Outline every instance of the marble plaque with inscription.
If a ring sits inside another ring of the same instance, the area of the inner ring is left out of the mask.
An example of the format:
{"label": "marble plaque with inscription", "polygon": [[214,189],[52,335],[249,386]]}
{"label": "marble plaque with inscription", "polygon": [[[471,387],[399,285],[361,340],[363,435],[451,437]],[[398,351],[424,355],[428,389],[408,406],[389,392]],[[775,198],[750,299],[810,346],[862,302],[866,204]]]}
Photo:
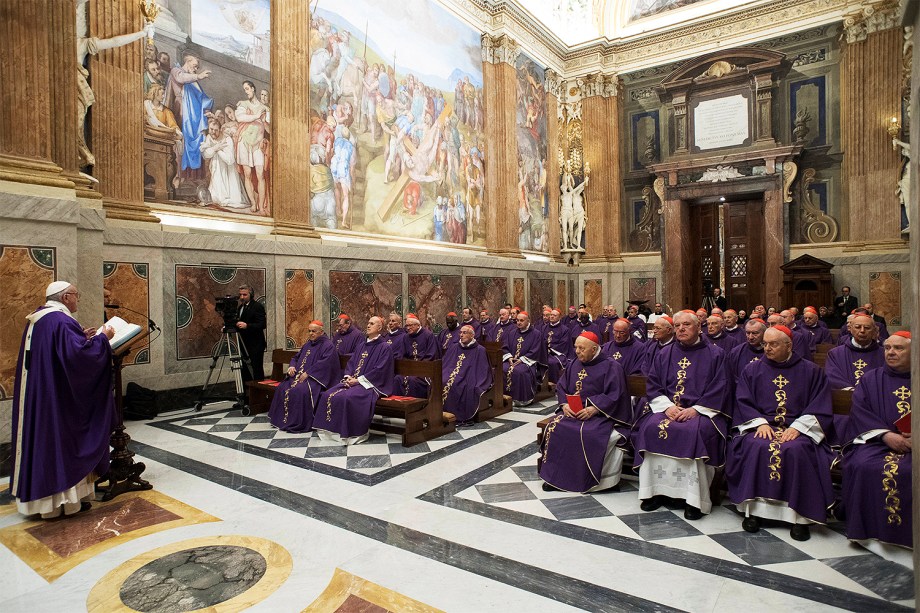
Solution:
{"label": "marble plaque with inscription", "polygon": [[749,116],[748,101],[742,94],[700,101],[694,111],[694,143],[700,150],[704,150],[743,145],[745,140],[749,138]]}

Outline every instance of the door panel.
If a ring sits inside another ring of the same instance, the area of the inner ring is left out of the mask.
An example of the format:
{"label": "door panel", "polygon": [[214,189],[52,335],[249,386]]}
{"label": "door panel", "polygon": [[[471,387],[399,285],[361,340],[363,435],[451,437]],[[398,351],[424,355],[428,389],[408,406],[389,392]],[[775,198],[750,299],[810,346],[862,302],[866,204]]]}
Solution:
{"label": "door panel", "polygon": [[724,244],[725,293],[728,305],[733,308],[750,310],[754,306],[761,303],[764,298],[764,263],[763,242],[764,221],[762,201],[724,203],[724,226],[723,230]]}

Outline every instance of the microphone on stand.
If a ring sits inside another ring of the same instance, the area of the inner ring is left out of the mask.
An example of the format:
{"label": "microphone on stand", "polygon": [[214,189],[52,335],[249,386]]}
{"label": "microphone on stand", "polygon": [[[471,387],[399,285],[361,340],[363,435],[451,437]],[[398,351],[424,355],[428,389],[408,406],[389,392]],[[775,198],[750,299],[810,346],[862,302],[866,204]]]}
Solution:
{"label": "microphone on stand", "polygon": [[151,331],[155,330],[157,331],[161,331],[160,327],[150,318],[144,314],[132,309],[116,304],[104,304],[104,308],[111,309],[115,309],[126,310],[130,312],[134,313],[147,318],[148,326]]}

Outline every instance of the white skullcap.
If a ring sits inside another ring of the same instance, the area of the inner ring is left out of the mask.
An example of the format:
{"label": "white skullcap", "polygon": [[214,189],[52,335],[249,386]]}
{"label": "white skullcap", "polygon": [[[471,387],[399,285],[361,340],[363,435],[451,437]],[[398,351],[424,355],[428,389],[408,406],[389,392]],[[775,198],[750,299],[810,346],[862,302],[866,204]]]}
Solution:
{"label": "white skullcap", "polygon": [[60,292],[65,290],[72,285],[70,282],[64,281],[55,281],[48,285],[46,291],[45,296],[49,297]]}

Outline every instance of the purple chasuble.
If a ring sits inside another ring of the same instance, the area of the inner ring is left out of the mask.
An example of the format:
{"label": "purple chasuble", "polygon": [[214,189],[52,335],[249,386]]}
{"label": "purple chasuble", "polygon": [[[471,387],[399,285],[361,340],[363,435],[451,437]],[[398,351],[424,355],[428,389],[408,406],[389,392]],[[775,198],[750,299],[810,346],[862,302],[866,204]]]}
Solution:
{"label": "purple chasuble", "polygon": [[733,329],[723,328],[723,333],[728,336],[735,338],[738,343],[746,342],[746,335],[743,326],[737,324]]}
{"label": "purple chasuble", "polygon": [[336,351],[341,355],[353,355],[357,347],[361,346],[367,338],[362,334],[352,325],[344,334],[336,333],[334,336],[333,341]]}
{"label": "purple chasuble", "polygon": [[24,331],[18,359],[13,392],[12,419],[12,451],[11,494],[21,502],[38,500],[72,488],[92,473],[103,477],[109,470],[110,442],[115,414],[112,380],[112,352],[108,339],[102,334],[87,340],[81,326],[63,307],[44,305],[26,318],[35,324]]}
{"label": "purple chasuble", "polygon": [[626,375],[642,374],[642,363],[644,359],[646,351],[646,345],[638,341],[631,335],[626,342],[621,344],[616,341],[611,341],[603,346],[603,352],[621,365]]}
{"label": "purple chasuble", "polygon": [[556,383],[569,361],[574,358],[573,329],[560,322],[546,326],[543,333],[546,339],[548,363],[548,382]]}
{"label": "purple chasuble", "polygon": [[657,353],[662,349],[675,342],[676,342],[673,336],[671,340],[663,344],[654,339],[650,339],[650,341],[644,345],[646,348],[641,367],[641,374],[647,375]]}
{"label": "purple chasuble", "polygon": [[513,359],[527,358],[536,362],[530,366],[522,361],[511,364],[509,359],[503,360],[503,368],[505,380],[505,392],[511,395],[514,402],[526,405],[533,401],[547,366],[546,344],[542,335],[531,326],[526,330],[522,332],[515,328],[503,343],[504,351]]}
{"label": "purple chasuble", "polygon": [[516,326],[513,320],[509,319],[507,322],[503,323],[499,321],[495,323],[490,333],[487,337],[488,341],[503,343],[505,338],[510,334],[512,330],[516,330]]}
{"label": "purple chasuble", "polygon": [[[432,361],[440,358],[441,352],[434,334],[426,328],[420,328],[418,332],[414,334],[407,333],[402,336],[402,354],[395,357],[399,359],[418,361]],[[431,382],[422,377],[397,375],[395,379],[395,389],[397,394],[419,398],[428,398]]]}
{"label": "purple chasuble", "polygon": [[578,323],[571,328],[573,347],[574,345],[574,341],[582,332],[591,332],[598,336],[599,341],[601,337],[600,330],[596,324],[592,322],[582,323],[579,319]]}
{"label": "purple chasuble", "polygon": [[480,321],[480,326],[475,337],[477,341],[491,341],[494,333],[494,328],[496,327],[496,323],[490,320],[486,320],[485,322]]}
{"label": "purple chasuble", "polygon": [[455,344],[459,342],[460,338],[460,327],[459,325],[452,330],[446,327],[441,330],[438,335],[438,345],[442,356],[451,344]]}
{"label": "purple chasuble", "polygon": [[728,378],[724,368],[724,351],[700,339],[698,343],[688,347],[677,341],[659,350],[650,367],[647,380],[647,397],[650,403],[662,395],[672,404],[681,407],[701,406],[719,412],[712,418],[701,413],[696,417],[684,422],[671,421],[664,412],[655,413],[650,410],[640,417],[632,434],[636,456],[634,465],[637,470],[647,452],[677,458],[694,460],[701,459],[715,467],[724,463],[725,441],[730,420],[730,405],[727,398]]}
{"label": "purple chasuble", "polygon": [[813,327],[803,324],[799,327],[813,335],[815,345],[828,343],[833,344],[833,340],[829,330],[824,326],[818,325],[822,322],[820,322]]}
{"label": "purple chasuble", "polygon": [[762,346],[754,347],[745,341],[744,343],[733,348],[726,356],[727,366],[733,383],[737,383],[739,377],[749,363],[758,361],[764,359],[764,351]]}
{"label": "purple chasuble", "polygon": [[459,324],[460,329],[464,326],[468,325],[472,327],[474,331],[474,338],[478,338],[480,334],[481,330],[481,322],[474,318],[466,321],[461,321]]}
{"label": "purple chasuble", "polygon": [[719,347],[727,354],[740,342],[738,338],[728,335],[722,330],[718,336],[708,336],[708,340],[713,344]]}
{"label": "purple chasuble", "polygon": [[568,314],[560,321],[568,326],[573,328],[578,326],[579,321],[577,316],[569,316]]}
{"label": "purple chasuble", "polygon": [[[825,523],[827,509],[834,500],[830,469],[834,457],[826,438],[819,444],[803,433],[791,441],[781,443],[778,439],[757,438],[756,427],[737,434],[730,440],[726,469],[729,495],[734,504],[757,499],[784,501],[798,514],[819,523]],[[765,358],[750,364],[743,370],[737,384],[735,406],[733,412],[733,429],[755,419],[762,418],[778,433],[790,427],[802,415],[814,415],[826,435],[832,427],[832,409],[830,387],[821,368],[794,355],[781,364]]]}
{"label": "purple chasuble", "polygon": [[[851,341],[853,337],[848,337],[848,341],[843,345],[833,348],[827,355],[825,366],[825,371],[832,389],[841,389],[856,386],[862,376],[870,371],[885,366],[884,351],[877,341],[873,341],[865,348],[855,346]],[[834,415],[835,435],[831,440],[832,445],[840,446],[849,441],[843,439],[844,434],[848,429],[849,415]]]}
{"label": "purple chasuble", "polygon": [[625,445],[632,415],[631,405],[623,369],[618,363],[601,353],[586,364],[574,359],[556,386],[559,403],[567,403],[566,395],[579,395],[585,407],[595,406],[600,412],[585,421],[565,416],[560,409],[547,426],[541,446],[541,457],[538,463],[539,476],[546,482],[562,490],[577,492],[586,492],[599,484],[612,433],[615,427],[622,435],[617,445]]}
{"label": "purple chasuble", "polygon": [[[290,363],[290,367],[295,369],[295,375],[286,379],[276,387],[268,415],[271,424],[281,430],[294,433],[309,432],[312,428],[314,416],[321,392],[327,389],[341,378],[339,355],[329,337],[324,335],[303,345]],[[307,375],[303,381],[298,381],[303,375]]]}
{"label": "purple chasuble", "polygon": [[808,332],[798,326],[792,327],[793,353],[806,360],[813,362],[815,349],[814,337]]}
{"label": "purple chasuble", "polygon": [[400,359],[404,353],[403,342],[406,332],[404,328],[399,328],[395,331],[391,332],[387,330],[381,333],[385,340],[384,341],[391,349],[394,355],[394,359]]}
{"label": "purple chasuble", "polygon": [[633,331],[630,336],[632,336],[644,344],[648,339],[648,335],[646,322],[642,320],[639,316],[635,317],[627,317],[626,319],[630,322],[630,326]]}
{"label": "purple chasuble", "polygon": [[[871,539],[912,548],[912,453],[897,454],[884,443],[881,433],[862,444],[852,444],[845,446],[843,469],[843,498],[847,514],[846,533],[848,538],[858,540]],[[858,436],[880,430],[897,432],[895,421],[910,411],[911,380],[909,372],[899,373],[887,366],[865,373],[854,391],[847,440],[851,441]]]}
{"label": "purple chasuble", "polygon": [[478,411],[482,395],[491,389],[493,381],[492,371],[486,349],[476,341],[464,347],[461,343],[451,344],[442,360],[442,378],[443,384],[442,395],[445,411],[453,413],[458,423],[470,422]]}
{"label": "purple chasuble", "polygon": [[349,388],[343,383],[339,383],[325,391],[320,396],[314,422],[315,428],[338,433],[344,438],[362,436],[368,432],[373,417],[376,400],[381,396],[393,394],[394,368],[394,359],[391,346],[386,344],[384,336],[380,335],[372,341],[367,341],[357,349],[350,359],[346,368],[345,376],[364,377],[372,384],[372,388],[365,388],[359,383]]}
{"label": "purple chasuble", "polygon": [[617,318],[613,318],[604,316],[599,316],[595,322],[599,330],[602,343],[609,342],[613,337],[613,325]]}

